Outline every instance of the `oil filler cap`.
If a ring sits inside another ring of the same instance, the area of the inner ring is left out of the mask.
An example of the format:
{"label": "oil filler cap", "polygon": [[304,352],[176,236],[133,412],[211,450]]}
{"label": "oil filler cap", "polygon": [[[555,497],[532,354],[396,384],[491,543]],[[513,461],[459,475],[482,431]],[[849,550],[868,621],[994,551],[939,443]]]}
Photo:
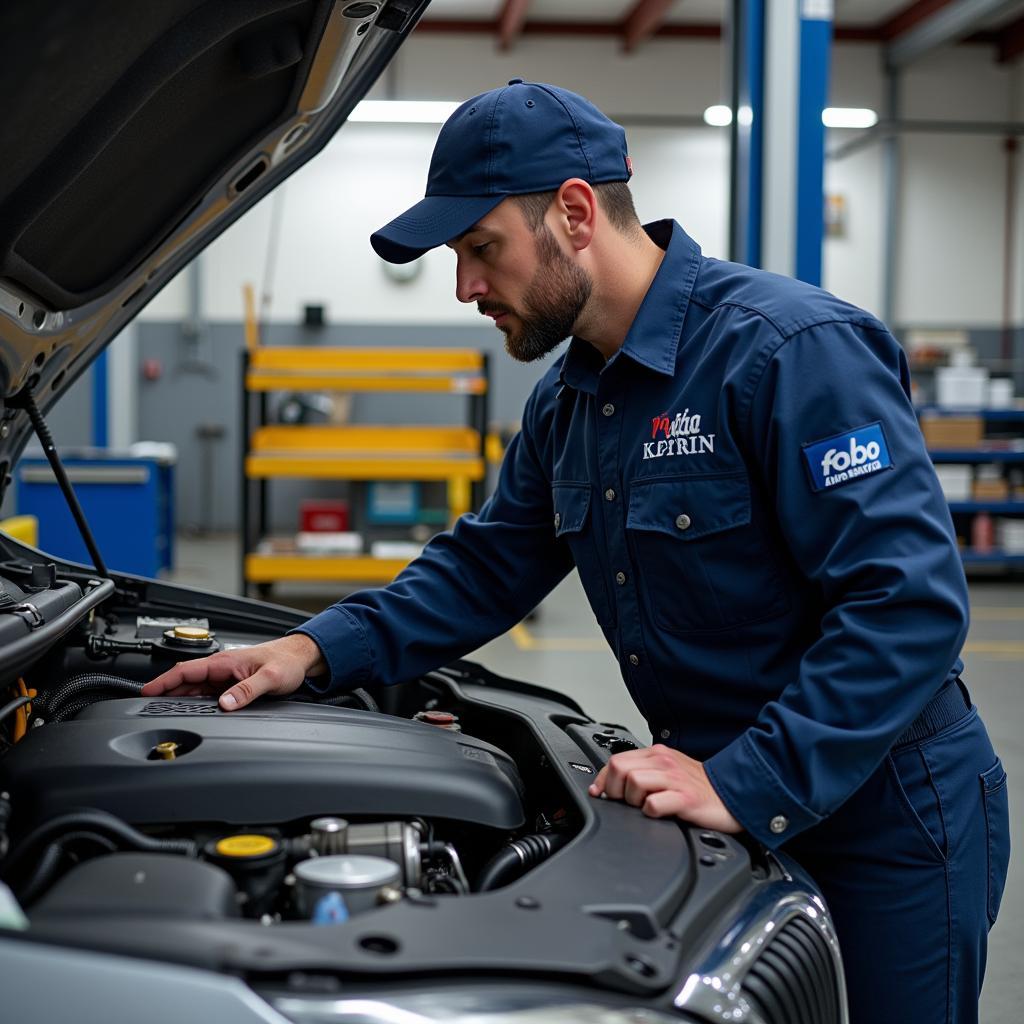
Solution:
{"label": "oil filler cap", "polygon": [[215,849],[216,854],[223,857],[240,858],[262,857],[274,852],[278,845],[274,839],[268,836],[257,834],[238,834],[220,839],[216,844]]}

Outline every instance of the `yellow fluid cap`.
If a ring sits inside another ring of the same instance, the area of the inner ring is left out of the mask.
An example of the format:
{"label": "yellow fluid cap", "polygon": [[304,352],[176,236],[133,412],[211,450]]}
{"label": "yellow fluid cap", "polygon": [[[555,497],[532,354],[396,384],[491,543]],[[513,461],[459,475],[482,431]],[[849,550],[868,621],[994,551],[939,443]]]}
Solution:
{"label": "yellow fluid cap", "polygon": [[171,760],[175,759],[179,748],[179,744],[173,741],[165,741],[157,744],[153,749],[154,752],[159,759],[167,760]]}
{"label": "yellow fluid cap", "polygon": [[223,838],[218,841],[215,848],[218,855],[230,857],[252,857],[264,855],[274,852],[277,848],[277,843],[272,837],[256,834],[239,834]]}
{"label": "yellow fluid cap", "polygon": [[210,632],[206,627],[200,627],[179,625],[174,627],[173,634],[176,639],[191,640],[206,640],[210,638]]}

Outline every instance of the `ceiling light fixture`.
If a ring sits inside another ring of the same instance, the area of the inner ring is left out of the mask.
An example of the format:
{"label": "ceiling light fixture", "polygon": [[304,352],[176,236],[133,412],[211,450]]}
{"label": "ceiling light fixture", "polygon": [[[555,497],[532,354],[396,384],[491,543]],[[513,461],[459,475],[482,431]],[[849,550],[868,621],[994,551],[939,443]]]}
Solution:
{"label": "ceiling light fixture", "polygon": [[[865,108],[845,108],[829,107],[822,112],[822,123],[829,128],[845,128],[864,129],[872,127],[878,123],[878,117],[875,111]],[[732,120],[732,111],[727,105],[712,105],[704,111],[703,118],[708,125],[722,127],[730,125]],[[740,125],[750,125],[752,116],[749,106],[740,109]]]}

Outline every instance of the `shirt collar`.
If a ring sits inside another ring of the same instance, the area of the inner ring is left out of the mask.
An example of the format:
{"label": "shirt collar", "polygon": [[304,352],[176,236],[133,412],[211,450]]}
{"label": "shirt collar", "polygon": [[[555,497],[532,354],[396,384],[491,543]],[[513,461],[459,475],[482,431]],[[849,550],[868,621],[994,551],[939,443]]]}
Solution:
{"label": "shirt collar", "polygon": [[[667,219],[644,225],[644,229],[652,240],[665,250],[665,255],[620,349],[609,361],[608,365],[622,354],[659,373],[673,376],[684,318],[700,262],[701,250],[676,221]],[[597,377],[603,368],[603,360],[595,348],[583,339],[574,337],[571,341],[561,368],[560,381],[576,389],[596,393]]]}

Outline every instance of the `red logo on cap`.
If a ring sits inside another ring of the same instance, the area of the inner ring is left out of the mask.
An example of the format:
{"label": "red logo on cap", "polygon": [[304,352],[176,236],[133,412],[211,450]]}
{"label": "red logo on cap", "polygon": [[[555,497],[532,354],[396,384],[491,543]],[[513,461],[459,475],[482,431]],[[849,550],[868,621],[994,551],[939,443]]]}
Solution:
{"label": "red logo on cap", "polygon": [[627,172],[630,177],[633,175],[633,167],[631,159],[628,155],[625,158]]}

